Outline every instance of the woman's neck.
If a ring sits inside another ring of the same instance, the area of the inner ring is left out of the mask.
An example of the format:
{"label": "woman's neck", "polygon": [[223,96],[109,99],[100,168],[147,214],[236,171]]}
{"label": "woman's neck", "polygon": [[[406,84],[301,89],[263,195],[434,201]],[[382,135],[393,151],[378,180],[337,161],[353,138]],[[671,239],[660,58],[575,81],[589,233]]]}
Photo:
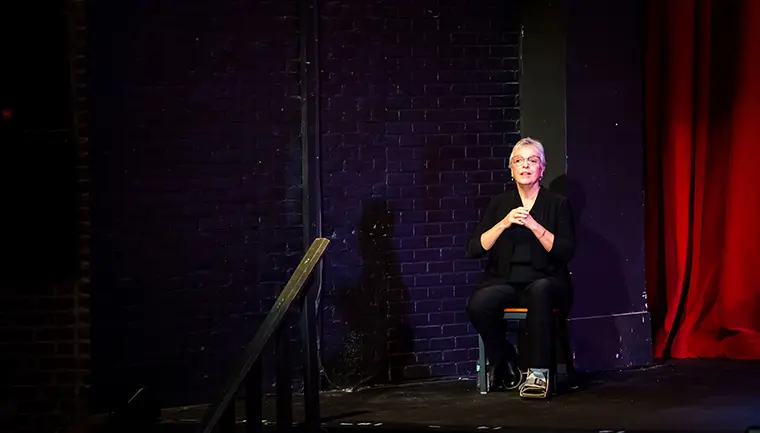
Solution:
{"label": "woman's neck", "polygon": [[533,183],[535,184],[525,185],[517,184],[517,188],[521,199],[526,200],[533,200],[537,197],[540,187],[539,182]]}

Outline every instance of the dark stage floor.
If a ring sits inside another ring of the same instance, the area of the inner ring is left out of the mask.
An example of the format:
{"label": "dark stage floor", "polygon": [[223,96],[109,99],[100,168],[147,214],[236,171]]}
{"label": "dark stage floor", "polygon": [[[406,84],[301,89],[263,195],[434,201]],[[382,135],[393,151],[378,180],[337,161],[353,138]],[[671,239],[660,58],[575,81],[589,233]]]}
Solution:
{"label": "dark stage floor", "polygon": [[[745,432],[749,426],[760,426],[760,362],[701,360],[683,360],[644,369],[597,374],[583,380],[581,389],[546,401],[523,401],[514,393],[477,394],[474,380],[448,381],[370,389],[349,393],[324,393],[321,398],[323,419],[327,430],[389,429],[409,431],[433,430],[460,431],[502,430],[527,432],[550,431],[562,432],[581,431],[708,431]],[[201,418],[205,407],[164,409],[161,431],[184,431]],[[265,416],[274,420],[274,402],[271,398],[265,405]],[[300,396],[296,396],[295,421],[301,420]]]}

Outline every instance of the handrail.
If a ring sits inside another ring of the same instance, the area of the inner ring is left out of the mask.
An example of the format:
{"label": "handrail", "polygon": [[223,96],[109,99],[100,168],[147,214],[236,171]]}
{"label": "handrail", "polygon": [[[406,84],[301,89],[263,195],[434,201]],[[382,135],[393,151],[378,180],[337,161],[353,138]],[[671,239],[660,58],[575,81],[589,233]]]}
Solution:
{"label": "handrail", "polygon": [[[201,433],[212,433],[224,416],[226,420],[221,424],[222,428],[234,428],[234,398],[244,381],[248,378],[255,363],[257,367],[253,374],[259,378],[255,381],[258,386],[258,390],[254,390],[252,386],[247,387],[247,391],[255,391],[258,397],[258,407],[254,407],[256,403],[250,395],[246,395],[246,408],[249,418],[253,413],[258,419],[248,419],[246,424],[249,431],[261,430],[261,389],[260,376],[261,372],[260,357],[263,350],[272,337],[282,326],[283,320],[292,303],[301,293],[304,285],[322,256],[330,241],[325,238],[316,238],[307,251],[260,327],[247,346],[241,361],[233,370],[221,394],[205,413],[201,425]],[[318,409],[311,408],[309,412],[319,417]]]}

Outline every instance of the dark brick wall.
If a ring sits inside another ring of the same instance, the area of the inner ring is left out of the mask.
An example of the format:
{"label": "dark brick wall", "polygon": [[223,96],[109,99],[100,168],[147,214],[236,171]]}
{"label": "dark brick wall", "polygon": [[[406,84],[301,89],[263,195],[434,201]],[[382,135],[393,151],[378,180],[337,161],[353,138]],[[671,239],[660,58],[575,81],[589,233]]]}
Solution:
{"label": "dark brick wall", "polygon": [[491,196],[501,192],[509,179],[505,164],[511,146],[519,136],[518,63],[518,13],[516,1],[496,0],[422,1],[387,0],[366,2],[324,2],[322,8],[322,48],[321,53],[323,126],[325,235],[333,240],[326,258],[322,356],[332,383],[342,386],[389,379],[402,380],[434,376],[471,375],[474,371],[477,341],[465,315],[465,303],[480,276],[480,263],[465,258],[466,239]]}
{"label": "dark brick wall", "polygon": [[224,382],[230,366],[300,259],[302,253],[299,125],[296,1],[279,0],[250,2],[144,1],[113,3],[90,2],[88,30],[91,50],[89,68],[93,99],[92,192],[93,246],[93,373],[99,402],[108,401],[126,387],[141,383],[154,386],[161,394],[163,405],[204,400]]}
{"label": "dark brick wall", "polygon": [[[3,40],[16,40],[31,29],[19,13],[50,30],[59,45],[47,43],[41,32],[27,38],[38,47],[5,51],[6,64],[24,65],[3,80],[2,103],[16,108],[17,119],[36,119],[12,131],[3,126],[4,143],[10,143],[4,180],[5,198],[20,207],[3,247],[15,260],[5,262],[0,300],[0,359],[5,375],[0,402],[3,416],[24,413],[33,424],[74,408],[95,384],[95,409],[106,407],[125,384],[156,383],[166,404],[207,400],[301,257],[300,151],[298,146],[297,7],[295,1],[261,1],[252,6],[235,3],[141,1],[118,5],[70,0],[42,14],[30,7],[4,7],[2,16],[15,24]],[[464,303],[480,273],[478,263],[464,259],[464,242],[482,207],[505,184],[504,158],[517,136],[517,2],[488,0],[452,2],[322,2],[323,158],[325,234],[333,240],[326,261],[322,357],[335,384],[394,379],[473,373],[475,339],[463,313]],[[21,182],[10,168],[32,165],[39,170],[25,175],[42,183]],[[90,302],[90,268],[94,290]],[[90,364],[90,333],[94,342]]]}
{"label": "dark brick wall", "polygon": [[47,3],[46,7],[20,2],[5,4],[0,8],[0,34],[4,43],[0,81],[0,108],[12,110],[13,116],[2,120],[0,135],[3,151],[0,190],[4,205],[4,230],[1,248],[4,259],[0,265],[0,422],[4,431],[49,431],[86,408],[89,367],[89,320],[86,248],[77,248],[78,218],[86,224],[86,191],[85,180],[86,128],[76,128],[84,97],[75,99],[71,83],[79,80],[79,64],[71,62],[75,47],[68,41],[78,37],[82,2],[61,0]]}
{"label": "dark brick wall", "polygon": [[[97,403],[105,403],[127,384],[155,384],[165,405],[206,401],[225,379],[228,369],[300,259],[302,250],[298,78],[298,8],[295,1],[225,2],[143,1],[106,5],[92,1],[88,13],[89,85],[92,105],[93,375]],[[425,2],[423,1],[321,2],[322,178],[324,185],[324,234],[332,240],[326,259],[322,312],[322,357],[333,385],[355,384],[363,380],[395,380],[473,373],[476,341],[464,314],[465,302],[480,274],[479,263],[464,259],[465,239],[490,197],[503,189],[506,180],[505,157],[518,134],[517,59],[518,26],[516,1],[484,0]]]}

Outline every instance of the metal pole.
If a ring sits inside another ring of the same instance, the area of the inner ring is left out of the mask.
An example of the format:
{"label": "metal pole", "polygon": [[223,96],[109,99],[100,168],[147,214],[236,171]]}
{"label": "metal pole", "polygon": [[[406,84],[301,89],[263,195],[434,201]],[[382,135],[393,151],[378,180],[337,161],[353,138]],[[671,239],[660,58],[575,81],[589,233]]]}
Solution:
{"label": "metal pole", "polygon": [[[319,17],[318,10],[318,0],[300,0],[300,72],[302,167],[304,245],[308,248],[313,238],[321,237],[322,215],[321,203],[319,101],[318,37],[317,33]],[[303,349],[304,395],[304,403],[306,432],[316,433],[321,430],[319,399],[320,377],[317,338],[317,319],[316,310],[322,279],[322,266],[320,262],[302,299],[300,324]]]}

